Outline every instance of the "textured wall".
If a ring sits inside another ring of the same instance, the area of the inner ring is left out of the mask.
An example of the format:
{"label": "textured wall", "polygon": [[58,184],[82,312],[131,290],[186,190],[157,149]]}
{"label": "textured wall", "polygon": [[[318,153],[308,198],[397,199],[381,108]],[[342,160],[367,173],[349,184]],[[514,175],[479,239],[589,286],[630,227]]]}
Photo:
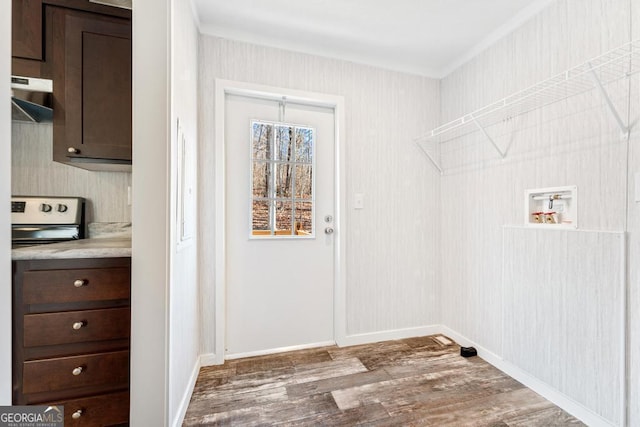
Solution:
{"label": "textured wall", "polygon": [[[411,140],[435,125],[438,119],[438,83],[431,79],[388,71],[346,62],[268,48],[211,37],[204,35],[201,39],[200,61],[200,117],[202,121],[200,153],[200,185],[199,199],[203,208],[199,229],[204,237],[201,254],[202,278],[207,294],[202,298],[212,308],[213,269],[213,209],[214,115],[213,96],[214,78],[220,78],[345,96],[346,134],[342,136],[346,149],[346,205],[347,335],[428,325],[438,323],[440,311],[438,277],[439,196],[438,175],[424,166],[424,159]],[[353,193],[365,193],[365,210],[353,210]],[[206,327],[213,328],[212,314],[208,312]],[[214,340],[211,332],[204,340]],[[211,345],[205,342],[205,347],[211,351]]]}
{"label": "textured wall", "polygon": [[[577,185],[579,194],[578,221],[581,230],[624,231],[626,226],[627,176],[627,141],[620,138],[620,132],[598,93],[594,91],[517,118],[488,130],[508,155],[502,160],[480,133],[442,145],[442,162],[446,169],[442,182],[442,283],[443,305],[457,309],[443,311],[443,323],[496,354],[504,356],[503,349],[512,343],[503,341],[505,313],[514,308],[503,304],[502,226],[523,224],[524,190],[532,188]],[[630,0],[558,0],[534,18],[443,80],[441,86],[443,123],[451,120],[588,60],[630,40]],[[628,115],[629,81],[610,86],[614,102],[624,118]],[[617,421],[620,414],[619,404],[612,401],[596,405],[566,393],[612,421]],[[598,316],[597,299],[590,299],[588,316]],[[564,307],[554,300],[547,309],[550,314]],[[560,337],[561,330],[551,331],[548,339],[552,342]],[[585,315],[574,306],[567,316]],[[529,292],[533,283],[523,283],[521,292]],[[619,387],[612,380],[610,394],[615,395]]]}
{"label": "textured wall", "polygon": [[[195,238],[181,242],[181,229],[177,215],[179,205],[178,194],[178,133],[176,125],[179,117],[181,131],[184,136],[187,153],[185,157],[187,171],[192,171],[196,169],[197,156],[193,155],[197,145],[197,104],[198,34],[194,21],[190,2],[172,0],[172,55],[171,60],[173,67],[171,77],[172,102],[171,141],[172,148],[171,165],[171,178],[172,186],[170,223],[171,229],[171,281],[169,291],[170,312],[169,341],[169,420],[172,425],[178,425],[181,421],[189,401],[191,393],[194,369],[198,364],[200,337],[199,299],[197,269],[197,249]],[[196,209],[185,202],[186,209]]]}
{"label": "textured wall", "polygon": [[604,417],[622,426],[620,404],[622,397],[621,363],[623,356],[623,304],[625,245],[624,233],[545,230],[521,227],[504,227],[504,273],[503,290],[504,312],[504,359],[514,364]]}
{"label": "textured wall", "polygon": [[122,172],[94,172],[58,163],[52,161],[52,124],[35,124],[12,122],[12,195],[83,196],[88,200],[87,207],[87,222],[131,222],[131,207],[127,202],[128,187],[131,183],[131,174]]}
{"label": "textured wall", "polygon": [[[631,100],[629,122],[637,124],[633,128],[629,144],[629,165],[628,169],[629,183],[628,218],[628,237],[629,293],[629,300],[628,305],[629,313],[628,328],[629,326],[630,372],[628,382],[630,395],[629,402],[629,426],[640,426],[640,261],[640,209],[640,201],[636,201],[636,195],[640,199],[640,177],[638,181],[634,179],[636,174],[640,174],[640,128],[638,124],[640,120],[640,83],[636,77],[631,81]],[[632,24],[632,39],[640,39],[640,0],[631,0]]]}

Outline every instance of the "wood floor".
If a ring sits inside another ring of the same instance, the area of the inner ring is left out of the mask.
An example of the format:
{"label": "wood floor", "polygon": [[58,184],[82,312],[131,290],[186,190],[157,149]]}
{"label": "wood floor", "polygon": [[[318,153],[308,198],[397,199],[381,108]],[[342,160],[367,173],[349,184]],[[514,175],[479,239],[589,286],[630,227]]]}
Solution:
{"label": "wood floor", "polygon": [[234,426],[471,426],[545,426],[585,425],[478,357],[464,358],[459,355],[459,347],[454,343],[442,344],[442,336],[429,336],[344,348],[328,347],[228,361],[223,366],[202,367],[184,421],[185,426],[207,425]]}

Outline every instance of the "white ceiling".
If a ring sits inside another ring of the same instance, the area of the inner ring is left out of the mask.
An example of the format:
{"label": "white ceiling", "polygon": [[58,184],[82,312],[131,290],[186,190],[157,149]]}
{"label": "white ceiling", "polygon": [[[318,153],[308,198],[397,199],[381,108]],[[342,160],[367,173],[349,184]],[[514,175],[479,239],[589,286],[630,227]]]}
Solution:
{"label": "white ceiling", "polygon": [[201,32],[225,38],[340,59],[438,78],[443,77],[530,18],[554,0],[192,0],[197,13]]}

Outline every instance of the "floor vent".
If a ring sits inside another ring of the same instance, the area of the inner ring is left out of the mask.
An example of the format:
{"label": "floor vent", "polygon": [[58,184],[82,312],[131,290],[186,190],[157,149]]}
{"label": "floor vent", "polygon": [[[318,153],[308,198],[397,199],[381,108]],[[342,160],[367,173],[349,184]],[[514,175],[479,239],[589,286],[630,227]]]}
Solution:
{"label": "floor vent", "polygon": [[446,346],[454,344],[453,343],[453,342],[444,336],[439,335],[434,337],[434,339],[438,341],[441,344]]}

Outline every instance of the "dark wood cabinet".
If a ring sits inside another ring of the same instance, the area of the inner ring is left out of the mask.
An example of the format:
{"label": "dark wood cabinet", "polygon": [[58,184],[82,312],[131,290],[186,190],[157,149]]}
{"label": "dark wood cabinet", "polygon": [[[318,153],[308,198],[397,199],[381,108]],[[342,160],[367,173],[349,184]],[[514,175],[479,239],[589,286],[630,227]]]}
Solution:
{"label": "dark wood cabinet", "polygon": [[87,0],[12,0],[13,13],[12,18],[12,75],[53,79],[53,160],[59,162],[91,170],[131,171],[132,154],[132,78],[131,11],[92,3]]}
{"label": "dark wood cabinet", "polygon": [[84,11],[131,20],[131,14],[129,10],[93,3],[88,0],[12,0],[12,74],[21,76],[51,78],[50,59],[50,54],[52,30],[46,18],[46,11],[51,6]]}
{"label": "dark wood cabinet", "polygon": [[129,418],[129,392],[119,392],[92,397],[56,402],[60,405],[64,405],[64,426],[99,427],[116,423],[119,424],[125,424]]}
{"label": "dark wood cabinet", "polygon": [[100,258],[92,259],[13,261],[13,405],[44,404],[65,405],[65,425],[113,425],[127,423],[129,410],[130,287],[130,258]]}
{"label": "dark wood cabinet", "polygon": [[12,0],[12,75],[43,78],[50,78],[50,69],[46,61],[45,52],[45,30],[44,5],[42,0]]}
{"label": "dark wood cabinet", "polygon": [[112,170],[125,170],[131,163],[132,138],[131,65],[131,21],[90,13],[57,8],[51,10],[54,32],[53,55],[54,102],[53,160],[88,169],[104,170],[109,168],[102,165],[111,165]]}
{"label": "dark wood cabinet", "polygon": [[42,0],[12,0],[12,57],[38,61],[44,61],[43,34],[43,5]]}

